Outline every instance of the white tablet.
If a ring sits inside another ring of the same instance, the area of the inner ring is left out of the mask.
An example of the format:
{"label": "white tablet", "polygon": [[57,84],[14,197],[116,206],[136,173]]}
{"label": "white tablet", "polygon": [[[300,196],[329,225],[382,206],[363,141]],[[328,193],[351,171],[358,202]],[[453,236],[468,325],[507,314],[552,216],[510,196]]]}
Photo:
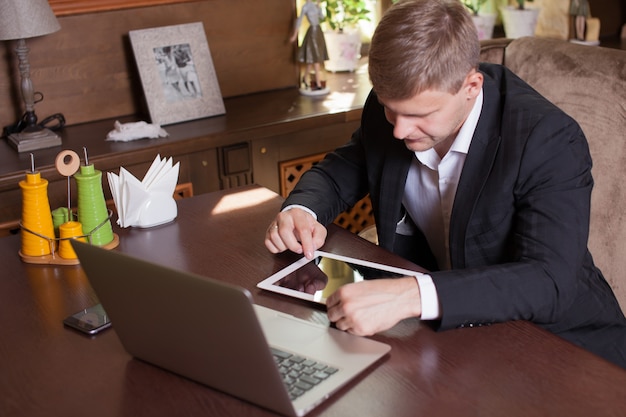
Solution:
{"label": "white tablet", "polygon": [[326,298],[340,286],[349,283],[362,281],[367,279],[388,278],[422,275],[422,273],[410,270],[343,256],[321,251],[315,251],[313,259],[309,260],[304,257],[260,282],[257,287],[278,293],[322,304],[326,303]]}

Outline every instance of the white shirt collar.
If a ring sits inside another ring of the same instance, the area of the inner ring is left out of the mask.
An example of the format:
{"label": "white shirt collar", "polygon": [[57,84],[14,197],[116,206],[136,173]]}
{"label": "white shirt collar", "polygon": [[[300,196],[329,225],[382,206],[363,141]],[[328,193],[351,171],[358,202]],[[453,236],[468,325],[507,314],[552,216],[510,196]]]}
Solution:
{"label": "white shirt collar", "polygon": [[472,109],[466,120],[463,124],[449,151],[453,151],[467,154],[482,110],[483,100],[483,93],[482,89],[476,99]]}

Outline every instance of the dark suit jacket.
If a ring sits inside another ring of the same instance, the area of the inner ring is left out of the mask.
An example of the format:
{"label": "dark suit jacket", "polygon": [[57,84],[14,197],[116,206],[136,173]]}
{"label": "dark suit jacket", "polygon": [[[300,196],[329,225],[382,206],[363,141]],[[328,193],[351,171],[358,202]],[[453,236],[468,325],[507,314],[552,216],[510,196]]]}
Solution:
{"label": "dark suit jacket", "polygon": [[439,272],[425,238],[418,229],[410,238],[396,234],[396,225],[403,214],[402,199],[406,177],[414,154],[399,140],[393,138],[392,126],[386,121],[382,107],[372,92],[364,107],[361,126],[349,143],[330,154],[322,162],[305,174],[285,204],[301,204],[313,210],[322,224],[328,224],[341,212],[369,192],[372,200],[380,245],[430,269],[442,306],[441,329],[482,325],[510,320],[529,320],[561,336],[626,367],[626,322],[611,289],[594,263],[587,247],[591,191],[593,184],[591,169],[592,164],[586,139],[578,124],[504,67],[483,63],[481,70],[485,76],[483,108],[459,182],[450,221],[450,249],[452,270]]}

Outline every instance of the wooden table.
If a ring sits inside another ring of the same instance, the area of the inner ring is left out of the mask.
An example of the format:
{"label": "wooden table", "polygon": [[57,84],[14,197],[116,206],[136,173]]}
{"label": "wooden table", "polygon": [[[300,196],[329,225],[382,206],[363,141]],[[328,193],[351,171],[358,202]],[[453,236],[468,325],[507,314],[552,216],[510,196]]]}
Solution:
{"label": "wooden table", "polygon": [[[390,355],[311,414],[327,416],[581,416],[624,415],[626,411],[626,372],[617,367],[526,322],[513,322],[485,327],[436,332],[417,320],[408,320],[374,338],[393,346]],[[273,413],[133,359],[123,349],[113,328],[91,339],[61,325],[64,317],[98,301],[79,266],[43,266],[22,263],[18,257],[19,235],[0,239],[1,272],[0,289],[0,417],[75,416],[269,416]],[[120,229],[119,251],[250,288],[257,303],[317,322],[328,323],[324,311],[305,302],[258,290],[254,285],[295,258],[292,254],[271,255],[262,243],[266,228],[283,200],[265,188],[252,186],[214,193],[179,201],[179,215],[175,223],[151,229]],[[325,250],[409,268],[413,265],[333,225]]]}

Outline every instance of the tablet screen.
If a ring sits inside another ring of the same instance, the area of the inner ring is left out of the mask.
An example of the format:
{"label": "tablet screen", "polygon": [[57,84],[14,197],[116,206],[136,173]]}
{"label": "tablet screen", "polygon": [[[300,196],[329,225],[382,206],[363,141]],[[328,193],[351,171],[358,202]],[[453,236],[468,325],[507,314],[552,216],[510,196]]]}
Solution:
{"label": "tablet screen", "polygon": [[262,288],[300,298],[322,303],[339,287],[346,284],[370,279],[403,277],[409,275],[416,275],[416,272],[392,267],[352,258],[348,258],[318,251],[315,258],[311,261],[303,258],[258,284]]}

